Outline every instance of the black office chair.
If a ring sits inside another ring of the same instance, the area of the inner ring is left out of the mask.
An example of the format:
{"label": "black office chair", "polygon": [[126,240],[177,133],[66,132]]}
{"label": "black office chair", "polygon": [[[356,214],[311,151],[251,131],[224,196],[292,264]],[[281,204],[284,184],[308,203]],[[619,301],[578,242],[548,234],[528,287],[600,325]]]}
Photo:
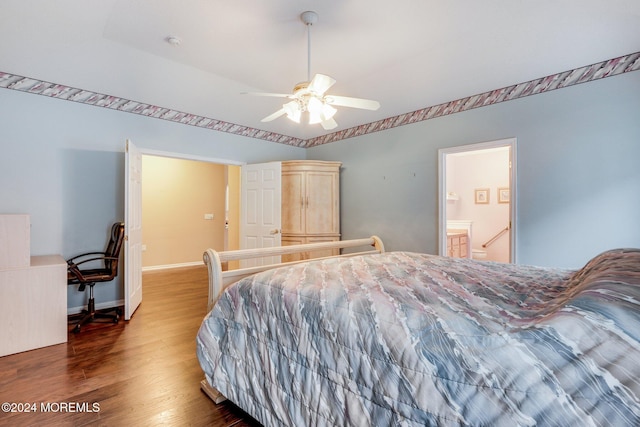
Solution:
{"label": "black office chair", "polygon": [[122,311],[117,307],[95,311],[93,288],[96,283],[112,281],[117,275],[120,252],[124,238],[124,223],[119,222],[112,225],[110,239],[104,252],[92,252],[81,254],[67,260],[68,268],[68,285],[79,285],[78,290],[83,291],[89,286],[89,297],[87,309],[82,311],[82,317],[73,329],[73,333],[78,333],[83,325],[96,319],[108,319],[117,324]]}

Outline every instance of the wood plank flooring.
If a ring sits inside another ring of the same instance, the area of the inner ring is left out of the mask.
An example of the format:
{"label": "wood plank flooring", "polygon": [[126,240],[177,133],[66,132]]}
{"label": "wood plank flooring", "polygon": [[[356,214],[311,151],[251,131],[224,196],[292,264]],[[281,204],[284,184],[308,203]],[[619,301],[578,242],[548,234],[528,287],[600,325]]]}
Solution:
{"label": "wood plank flooring", "polygon": [[[121,320],[119,324],[105,323],[94,323],[84,326],[79,334],[69,333],[68,343],[8,356],[0,357],[0,403],[11,402],[33,412],[7,412],[0,410],[0,426],[117,426],[169,426],[260,427],[258,423],[234,405],[228,402],[216,405],[199,389],[199,383],[203,376],[195,354],[195,336],[206,311],[207,289],[207,273],[204,266],[143,273],[143,302],[129,322]],[[64,408],[65,404],[77,406]]]}

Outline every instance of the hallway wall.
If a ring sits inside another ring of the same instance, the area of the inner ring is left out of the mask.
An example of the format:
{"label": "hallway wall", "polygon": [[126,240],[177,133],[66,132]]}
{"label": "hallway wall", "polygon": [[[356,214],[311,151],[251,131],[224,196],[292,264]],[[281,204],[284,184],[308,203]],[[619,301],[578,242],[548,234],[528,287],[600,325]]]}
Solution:
{"label": "hallway wall", "polygon": [[[224,245],[225,192],[226,180],[225,165],[189,160],[144,155],[142,165],[142,214],[143,236],[143,252],[142,263],[143,267],[171,266],[202,262],[202,253],[209,247],[223,251]],[[213,214],[213,219],[207,220],[204,214]]]}

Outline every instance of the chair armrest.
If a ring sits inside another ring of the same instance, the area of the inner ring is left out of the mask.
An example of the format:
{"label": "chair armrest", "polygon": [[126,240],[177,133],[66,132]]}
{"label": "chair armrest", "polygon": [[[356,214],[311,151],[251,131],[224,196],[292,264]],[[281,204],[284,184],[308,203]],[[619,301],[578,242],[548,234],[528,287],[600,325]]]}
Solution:
{"label": "chair armrest", "polygon": [[[83,282],[86,281],[82,271],[79,267],[82,264],[94,261],[105,261],[109,260],[118,262],[118,258],[109,256],[102,256],[100,257],[95,257],[83,260],[79,262],[71,262],[71,260],[68,261],[68,266],[67,271],[71,274],[76,277],[79,282]],[[103,254],[101,253],[95,253],[98,254]]]}
{"label": "chair armrest", "polygon": [[66,262],[70,265],[73,264],[78,264],[74,260],[88,256],[92,256],[97,255],[105,256],[107,254],[104,252],[90,252],[86,253],[80,254],[68,259]]}
{"label": "chair armrest", "polygon": [[78,266],[79,266],[86,263],[96,261],[105,261],[109,260],[112,261],[116,261],[119,259],[115,257],[105,256],[101,256],[103,257],[95,257],[83,260],[78,262],[74,262],[68,263],[68,269],[74,268],[78,268]]}
{"label": "chair armrest", "polygon": [[73,275],[76,279],[77,281],[82,283],[86,281],[82,273],[75,264],[70,264],[67,269],[68,273]]}

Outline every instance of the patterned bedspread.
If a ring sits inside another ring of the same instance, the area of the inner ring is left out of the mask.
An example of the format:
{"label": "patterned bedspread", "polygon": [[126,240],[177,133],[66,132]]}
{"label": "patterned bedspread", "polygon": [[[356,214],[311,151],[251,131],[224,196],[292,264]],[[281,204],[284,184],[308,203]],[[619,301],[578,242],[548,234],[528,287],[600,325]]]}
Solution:
{"label": "patterned bedspread", "polygon": [[640,249],[605,251],[580,270],[572,271],[440,257],[416,253],[398,252],[316,261],[270,270],[244,279],[226,289],[203,322],[197,337],[197,354],[208,381],[223,394],[266,426],[428,426],[573,426],[640,426]]}

